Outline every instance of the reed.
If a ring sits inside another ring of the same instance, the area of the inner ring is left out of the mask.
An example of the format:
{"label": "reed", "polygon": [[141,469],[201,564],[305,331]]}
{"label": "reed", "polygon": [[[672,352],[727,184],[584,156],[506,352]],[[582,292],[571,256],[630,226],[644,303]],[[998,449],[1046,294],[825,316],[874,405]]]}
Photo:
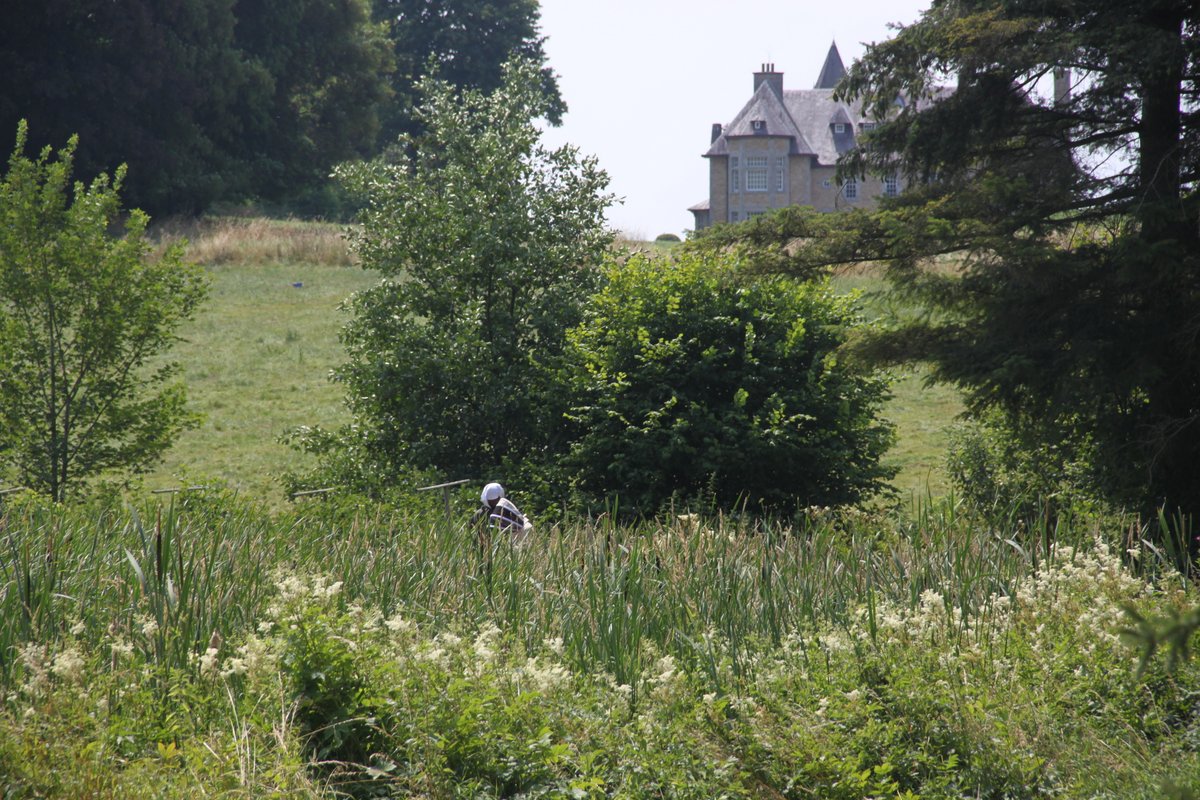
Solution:
{"label": "reed", "polygon": [[[632,527],[587,519],[549,528],[533,545],[521,546],[499,537],[483,541],[443,515],[362,510],[349,516],[316,506],[299,513],[272,515],[232,494],[197,493],[126,508],[63,508],[31,500],[9,504],[2,516],[4,557],[0,572],[0,663],[7,675],[13,653],[22,642],[54,640],[72,631],[94,644],[106,639],[128,640],[164,667],[190,669],[212,640],[251,633],[283,575],[322,575],[342,583],[345,596],[388,614],[398,612],[431,630],[471,630],[492,622],[534,652],[558,638],[576,669],[610,673],[619,683],[630,683],[652,654],[666,654],[714,672],[718,649],[738,673],[754,653],[777,645],[792,632],[848,623],[866,610],[874,638],[874,612],[880,606],[914,609],[931,590],[963,621],[986,622],[990,599],[1011,594],[1034,572],[1051,538],[1040,531],[988,529],[964,516],[951,499],[923,505],[906,515],[813,509],[794,525],[767,524],[720,516],[704,520],[691,515]],[[1171,553],[1144,547],[1140,569],[1161,574],[1170,568]],[[1096,531],[1072,531],[1065,520],[1051,537],[1086,544]],[[1131,534],[1123,529],[1112,538],[1124,545]]]}

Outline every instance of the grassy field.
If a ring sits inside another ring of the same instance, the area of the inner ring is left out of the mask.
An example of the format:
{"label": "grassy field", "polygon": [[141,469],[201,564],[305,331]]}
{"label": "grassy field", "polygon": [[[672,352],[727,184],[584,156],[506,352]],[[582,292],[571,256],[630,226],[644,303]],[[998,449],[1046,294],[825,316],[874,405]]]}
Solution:
{"label": "grassy field", "polygon": [[[180,362],[194,408],[206,417],[201,428],[183,434],[162,465],[145,479],[149,489],[165,489],[216,478],[252,496],[283,502],[278,474],[302,466],[304,457],[276,441],[287,428],[303,424],[334,426],[347,420],[340,388],[328,380],[329,371],[344,358],[337,334],[346,317],[336,307],[352,293],[373,283],[373,276],[353,265],[338,226],[305,223],[227,220],[202,227],[166,230],[167,237],[188,236],[190,257],[209,267],[213,292],[196,320],[185,327],[173,357]],[[922,370],[897,373],[893,399],[883,413],[898,427],[899,440],[886,460],[900,469],[893,483],[902,498],[944,495],[948,488],[943,468],[947,431],[962,407],[955,390],[944,386],[924,386]],[[876,304],[882,281],[869,273],[838,277],[837,287],[864,291],[868,305]]]}
{"label": "grassy field", "polygon": [[193,408],[206,416],[201,428],[184,433],[163,464],[145,480],[149,489],[163,489],[216,477],[248,495],[282,500],[277,475],[300,464],[302,456],[276,441],[287,428],[303,424],[334,426],[348,419],[342,403],[343,392],[327,378],[344,356],[337,334],[345,319],[337,304],[373,282],[372,276],[351,263],[338,227],[296,223],[233,223],[207,230],[187,231],[195,239],[188,256],[208,265],[212,288],[210,298],[194,321],[185,327],[171,357],[181,363]]}

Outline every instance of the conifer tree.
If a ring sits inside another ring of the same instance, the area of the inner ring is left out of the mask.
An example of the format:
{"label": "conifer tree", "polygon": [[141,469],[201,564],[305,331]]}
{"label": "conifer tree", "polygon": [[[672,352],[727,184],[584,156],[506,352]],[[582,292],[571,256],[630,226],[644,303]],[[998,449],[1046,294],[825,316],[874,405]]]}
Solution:
{"label": "conifer tree", "polygon": [[888,121],[839,165],[844,174],[903,174],[911,189],[878,210],[828,218],[798,208],[737,230],[715,232],[708,246],[739,240],[754,249],[764,267],[803,275],[840,261],[884,261],[894,288],[932,311],[866,343],[864,352],[889,360],[928,360],[937,379],[960,385],[972,411],[998,410],[1010,434],[1028,447],[1057,448],[1064,458],[1088,457],[1093,482],[1117,501],[1200,513],[1200,196],[1196,195],[1200,166],[1200,12],[1194,3],[1172,0],[1130,3],[1113,0],[936,0],[919,21],[869,49],[838,89],[843,98],[862,100],[868,112]]}

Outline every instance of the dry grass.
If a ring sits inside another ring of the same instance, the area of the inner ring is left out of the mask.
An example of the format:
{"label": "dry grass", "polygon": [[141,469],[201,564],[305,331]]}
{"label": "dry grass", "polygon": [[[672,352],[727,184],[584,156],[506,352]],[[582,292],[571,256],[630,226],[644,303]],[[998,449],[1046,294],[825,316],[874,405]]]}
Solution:
{"label": "dry grass", "polygon": [[210,266],[242,266],[272,264],[307,264],[325,266],[352,266],[356,263],[344,235],[345,227],[337,224],[287,220],[275,220],[260,218],[207,217],[196,220],[173,220],[158,226],[154,232],[157,247],[161,249],[182,240],[187,240],[187,259]]}

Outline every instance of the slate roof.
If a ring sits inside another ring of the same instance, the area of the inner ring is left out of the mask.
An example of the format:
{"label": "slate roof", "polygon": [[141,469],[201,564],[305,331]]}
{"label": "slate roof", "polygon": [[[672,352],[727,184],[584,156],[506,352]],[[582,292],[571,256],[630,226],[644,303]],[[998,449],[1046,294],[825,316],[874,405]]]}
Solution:
{"label": "slate roof", "polygon": [[763,81],[750,100],[730,123],[723,128],[722,133],[712,144],[706,156],[727,155],[728,140],[734,137],[753,136],[791,137],[791,154],[810,155],[817,154],[808,144],[804,135],[789,112],[784,102],[770,87],[768,81]]}
{"label": "slate roof", "polygon": [[[834,165],[841,154],[853,148],[862,122],[872,120],[863,116],[861,102],[847,103],[833,100],[833,88],[846,72],[834,43],[830,48],[814,89],[784,89],[781,96],[770,87],[771,80],[762,80],[750,100],[712,143],[704,157],[728,156],[730,152],[730,140],[742,137],[789,137],[791,141],[789,151],[791,155],[813,155],[821,165]],[[937,87],[931,100],[922,100],[921,106],[952,93],[952,87]],[[844,127],[842,133],[836,133],[834,126],[840,122]],[[782,75],[773,72],[773,66],[770,74],[782,80]],[[897,98],[897,105],[903,105],[903,99]],[[756,119],[762,124],[755,128]]]}
{"label": "slate roof", "polygon": [[814,87],[816,89],[833,89],[845,74],[845,69],[835,42],[831,45],[820,73]]}

